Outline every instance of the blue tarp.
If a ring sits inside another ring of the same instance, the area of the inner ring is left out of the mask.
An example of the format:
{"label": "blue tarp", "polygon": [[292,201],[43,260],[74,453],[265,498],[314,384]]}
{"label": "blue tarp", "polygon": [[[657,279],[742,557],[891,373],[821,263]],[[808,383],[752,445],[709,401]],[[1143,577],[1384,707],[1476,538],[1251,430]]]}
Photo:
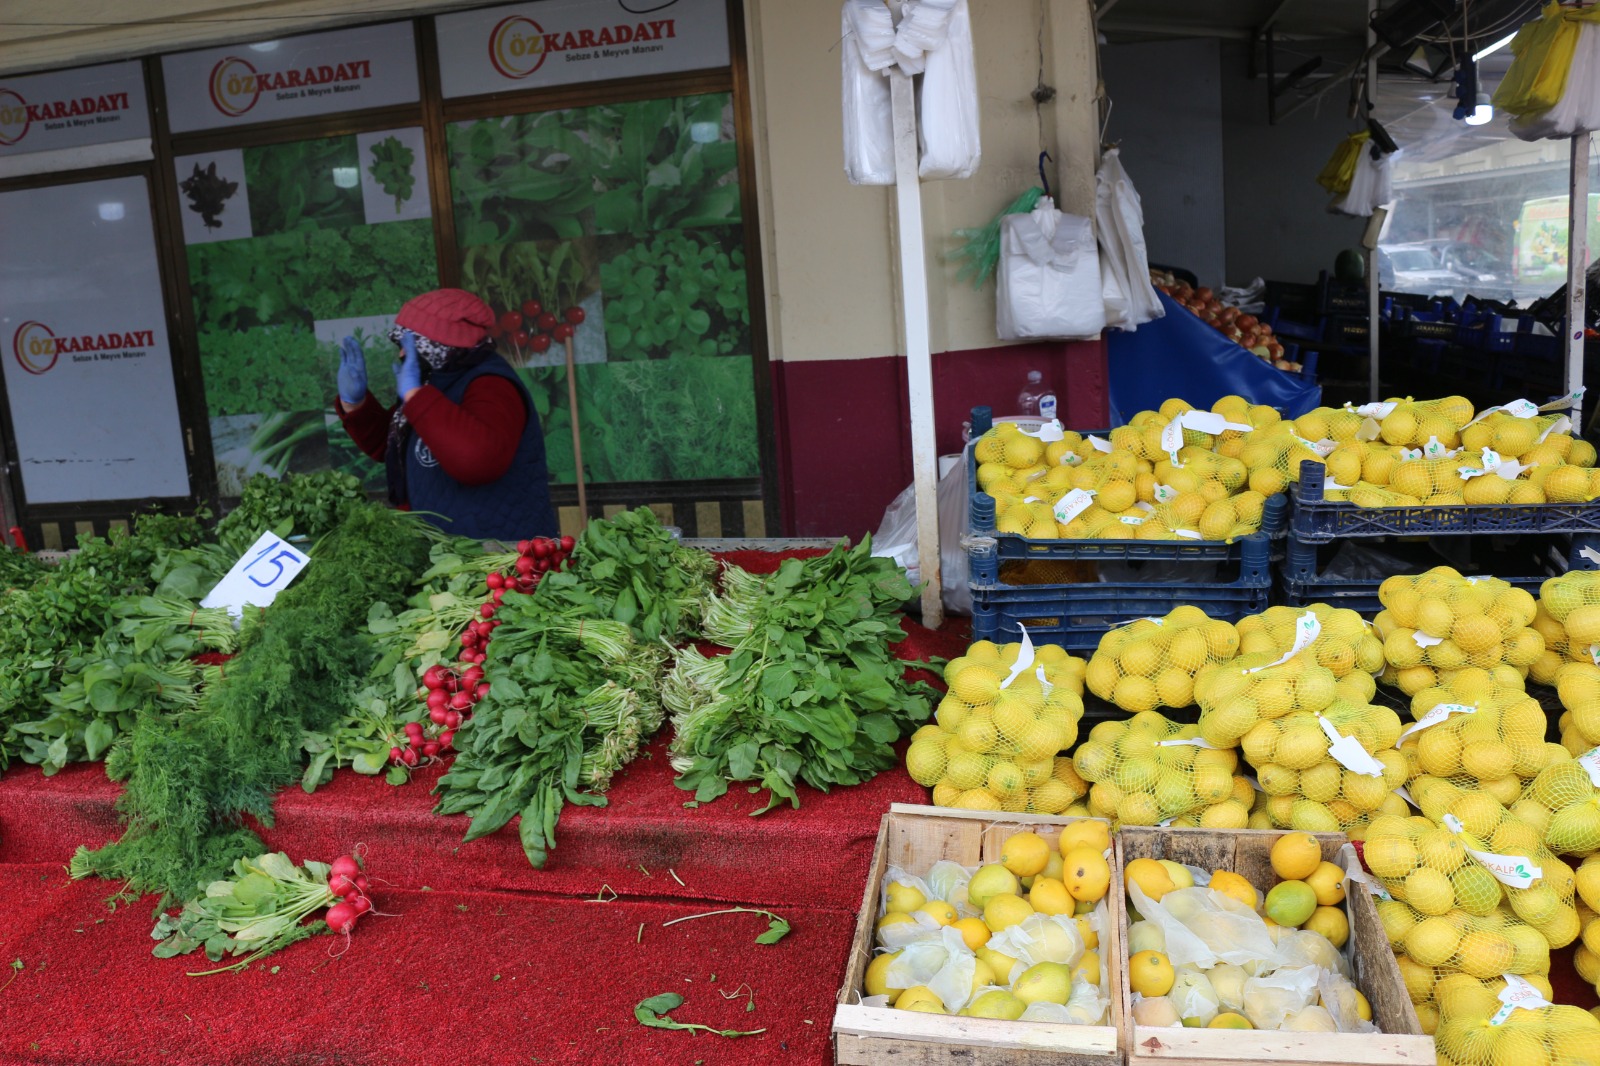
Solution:
{"label": "blue tarp", "polygon": [[1209,409],[1216,400],[1231,393],[1278,409],[1287,417],[1298,417],[1321,404],[1321,386],[1293,374],[1280,370],[1230,340],[1167,295],[1159,294],[1166,313],[1164,318],[1140,325],[1135,332],[1107,332],[1111,425],[1122,425],[1138,411],[1157,409],[1167,398],[1178,397],[1198,408]]}

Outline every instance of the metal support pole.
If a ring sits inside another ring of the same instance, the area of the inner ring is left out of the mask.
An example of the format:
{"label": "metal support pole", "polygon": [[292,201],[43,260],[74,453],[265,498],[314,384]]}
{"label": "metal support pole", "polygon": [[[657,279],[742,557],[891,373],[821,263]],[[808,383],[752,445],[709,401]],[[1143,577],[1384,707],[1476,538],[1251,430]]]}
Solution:
{"label": "metal support pole", "polygon": [[[1380,401],[1380,341],[1379,318],[1380,280],[1378,240],[1374,239],[1373,246],[1368,253],[1367,285],[1368,289],[1369,363],[1369,402]],[[1366,82],[1362,110],[1366,101],[1375,99],[1378,70],[1375,33],[1371,30],[1371,21],[1377,9],[1377,0],[1368,0],[1367,7],[1368,12]],[[1361,118],[1364,123],[1369,116],[1364,112]],[[1370,147],[1364,147],[1362,151],[1371,151]]]}
{"label": "metal support pole", "polygon": [[[1589,170],[1590,133],[1584,132],[1571,137],[1571,152],[1569,194],[1566,331],[1567,363],[1566,386],[1569,396],[1583,386],[1586,312],[1586,286],[1588,262]],[[1570,414],[1575,434],[1582,434],[1581,399],[1574,401]]]}
{"label": "metal support pole", "polygon": [[890,75],[896,169],[896,228],[898,240],[901,317],[907,362],[909,408],[918,535],[918,554],[922,583],[922,622],[930,628],[937,628],[943,620],[937,501],[937,451],[935,441],[929,329],[929,299],[925,260],[914,86],[910,77],[894,67]]}

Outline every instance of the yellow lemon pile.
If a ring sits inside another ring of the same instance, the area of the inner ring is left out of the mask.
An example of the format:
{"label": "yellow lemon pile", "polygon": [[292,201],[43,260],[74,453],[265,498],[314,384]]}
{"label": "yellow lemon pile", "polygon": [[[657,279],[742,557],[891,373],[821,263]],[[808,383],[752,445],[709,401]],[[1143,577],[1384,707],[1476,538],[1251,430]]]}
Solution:
{"label": "yellow lemon pile", "polygon": [[[1169,859],[1141,857],[1128,861],[1123,872],[1129,895],[1128,984],[1141,998],[1134,1006],[1134,1023],[1141,1026],[1352,1032],[1373,1016],[1369,1002],[1351,980],[1348,964],[1338,952],[1350,938],[1350,924],[1341,905],[1345,896],[1343,869],[1324,859],[1321,843],[1306,833],[1292,833],[1279,838],[1271,847],[1271,866],[1280,879],[1264,892],[1240,873],[1222,868],[1207,872]],[[1204,966],[1172,963],[1164,930],[1180,922],[1212,950],[1236,958],[1255,949],[1260,958]],[[1275,968],[1315,968],[1315,982],[1272,982]]]}
{"label": "yellow lemon pile", "polygon": [[1281,654],[1289,651],[1295,643],[1297,625],[1308,610],[1316,617],[1320,627],[1320,635],[1308,646],[1316,663],[1329,669],[1337,679],[1357,671],[1371,675],[1382,670],[1384,663],[1382,643],[1358,613],[1346,608],[1336,608],[1324,603],[1316,603],[1304,608],[1272,607],[1260,614],[1243,617],[1236,626],[1240,638],[1239,653],[1243,655],[1267,651]]}
{"label": "yellow lemon pile", "polygon": [[[1277,720],[1296,711],[1314,714],[1328,708],[1340,695],[1341,681],[1304,651],[1278,663],[1281,654],[1265,651],[1242,656],[1206,667],[1196,678],[1195,697],[1201,711],[1199,722],[1200,735],[1215,747],[1233,747],[1261,723]],[[1351,691],[1365,690],[1365,683],[1353,679],[1346,687]],[[1326,753],[1326,739],[1318,728],[1315,733],[1323,740],[1319,755]]]}
{"label": "yellow lemon pile", "polygon": [[988,862],[973,871],[946,860],[934,864],[923,877],[892,870],[885,883],[877,925],[878,952],[865,971],[862,991],[866,997],[884,996],[894,1009],[1006,1020],[1030,1020],[1105,1025],[1110,985],[1100,953],[1101,935],[1109,936],[1109,911],[1105,901],[1111,879],[1109,825],[1086,818],[1063,826],[1015,833],[1004,839]]}
{"label": "yellow lemon pile", "polygon": [[1232,624],[1209,618],[1199,607],[1180,606],[1161,619],[1145,618],[1112,630],[1104,636],[1086,666],[1085,683],[1090,692],[1124,710],[1137,713],[1161,707],[1182,708],[1194,703],[1196,675],[1206,666],[1231,659],[1237,652],[1240,637]]}
{"label": "yellow lemon pile", "polygon": [[906,770],[915,781],[931,788],[934,805],[984,810],[1057,814],[1069,810],[1085,793],[1088,787],[1073,770],[1071,760],[1060,754],[1076,742],[1081,715],[1084,662],[1054,645],[1037,645],[1033,664],[1009,681],[1023,645],[978,641],[946,665],[944,673],[949,692],[936,708],[935,721],[917,730],[906,753]]}
{"label": "yellow lemon pile", "polygon": [[1562,744],[1574,755],[1580,754],[1600,743],[1600,666],[1569,662],[1559,668],[1553,680],[1564,711],[1559,721]]}
{"label": "yellow lemon pile", "polygon": [[1575,571],[1544,581],[1541,588],[1533,627],[1539,631],[1545,642],[1545,652],[1530,670],[1530,676],[1543,684],[1556,684],[1559,669],[1568,661],[1594,666],[1600,659],[1600,571]]}
{"label": "yellow lemon pile", "polygon": [[[1411,701],[1411,713],[1419,727],[1408,733],[1399,748],[1410,766],[1410,778],[1422,775],[1448,779],[1465,788],[1482,790],[1507,807],[1520,797],[1524,785],[1548,765],[1570,757],[1564,747],[1544,742],[1546,719],[1541,704],[1521,687],[1497,682],[1494,673],[1470,667],[1441,678],[1441,682],[1415,693]],[[1501,669],[1499,681],[1518,680],[1515,675]]]}
{"label": "yellow lemon pile", "polygon": [[1379,586],[1379,599],[1385,609],[1373,620],[1375,633],[1383,640],[1386,664],[1383,680],[1410,695],[1436,685],[1452,672],[1471,667],[1492,671],[1505,664],[1523,677],[1544,652],[1544,639],[1532,625],[1538,610],[1532,595],[1496,578],[1467,578],[1449,566],[1438,566],[1420,575],[1394,575]]}
{"label": "yellow lemon pile", "polygon": [[[1582,1008],[1566,1004],[1513,1009],[1503,1019],[1499,1014],[1502,1005],[1497,995],[1506,982],[1498,981],[1472,989],[1464,984],[1449,990],[1449,1009],[1442,1009],[1434,1038],[1439,1062],[1459,1066],[1577,1066],[1594,1060],[1594,1047],[1600,1040],[1600,1019]],[[1547,987],[1540,989],[1542,995],[1550,995]]]}
{"label": "yellow lemon pile", "polygon": [[1075,752],[1073,762],[1080,777],[1091,784],[1087,806],[1091,813],[1129,825],[1155,825],[1167,819],[1189,816],[1185,824],[1237,829],[1247,825],[1253,790],[1248,780],[1237,775],[1237,752],[1195,745],[1197,727],[1180,725],[1148,710],[1125,721],[1100,722]]}
{"label": "yellow lemon pile", "polygon": [[[1397,715],[1385,707],[1336,700],[1318,714],[1299,712],[1260,722],[1240,740],[1243,757],[1254,767],[1261,790],[1257,808],[1265,816],[1255,821],[1262,828],[1292,829],[1310,832],[1345,832],[1353,839],[1362,839],[1368,819],[1379,812],[1405,815],[1409,808],[1393,790],[1406,784],[1409,769],[1405,757],[1393,747],[1403,728]],[[1318,718],[1324,719],[1341,736],[1354,738],[1376,761],[1374,767],[1348,768],[1330,755],[1330,740]]]}

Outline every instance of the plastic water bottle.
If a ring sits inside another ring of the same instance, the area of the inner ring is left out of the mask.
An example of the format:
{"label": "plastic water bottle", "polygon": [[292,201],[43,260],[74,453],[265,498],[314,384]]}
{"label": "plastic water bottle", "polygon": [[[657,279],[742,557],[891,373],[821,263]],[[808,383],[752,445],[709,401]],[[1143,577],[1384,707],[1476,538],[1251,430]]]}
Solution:
{"label": "plastic water bottle", "polygon": [[1027,381],[1017,398],[1017,407],[1019,415],[1039,417],[1047,421],[1054,420],[1057,416],[1057,402],[1053,389],[1044,381],[1042,372],[1034,370],[1028,372]]}

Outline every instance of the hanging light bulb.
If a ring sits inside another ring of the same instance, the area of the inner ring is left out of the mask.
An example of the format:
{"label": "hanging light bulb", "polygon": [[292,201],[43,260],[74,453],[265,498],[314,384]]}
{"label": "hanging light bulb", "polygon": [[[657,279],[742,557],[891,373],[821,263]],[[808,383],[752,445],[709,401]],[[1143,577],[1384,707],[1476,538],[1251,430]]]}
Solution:
{"label": "hanging light bulb", "polygon": [[1476,97],[1475,105],[1472,111],[1463,118],[1466,125],[1479,126],[1486,124],[1492,120],[1494,112],[1488,93],[1479,92]]}

